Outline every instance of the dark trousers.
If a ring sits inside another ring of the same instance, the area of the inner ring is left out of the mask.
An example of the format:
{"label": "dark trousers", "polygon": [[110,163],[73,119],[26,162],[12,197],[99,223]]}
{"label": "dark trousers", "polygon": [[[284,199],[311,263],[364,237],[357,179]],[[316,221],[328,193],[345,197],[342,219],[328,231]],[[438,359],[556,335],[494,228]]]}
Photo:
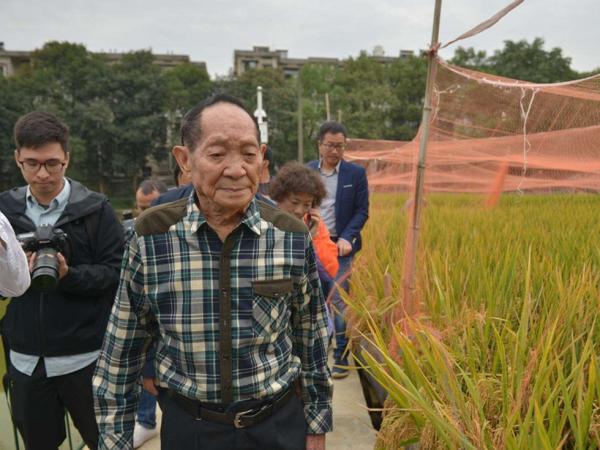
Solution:
{"label": "dark trousers", "polygon": [[73,422],[88,447],[93,450],[97,449],[98,443],[98,431],[93,408],[92,379],[95,363],[75,372],[66,375],[48,378],[41,358],[31,376],[25,375],[14,368],[11,363],[9,368],[10,384],[10,393],[13,420],[23,438],[27,450],[56,450],[65,439],[66,435],[65,422],[65,409],[69,412]]}
{"label": "dark trousers", "polygon": [[[332,288],[331,301],[333,305],[332,311],[333,315],[336,344],[334,351],[334,360],[336,364],[348,365],[348,355],[347,351],[348,341],[346,334],[346,304],[341,295],[339,290],[349,291],[349,283],[352,266],[353,256],[338,257],[339,267],[338,273],[334,281],[326,286],[328,294]],[[334,284],[336,283],[340,286],[338,287]]]}
{"label": "dark trousers", "polygon": [[[161,450],[305,450],[307,427],[302,404],[299,398],[295,394],[287,404],[264,421],[253,426],[237,430],[233,425],[227,425],[210,421],[198,420],[180,408],[178,404],[167,395],[166,391],[160,390],[159,401],[163,412],[161,430]],[[249,408],[248,404],[235,407],[235,411],[243,411]]]}

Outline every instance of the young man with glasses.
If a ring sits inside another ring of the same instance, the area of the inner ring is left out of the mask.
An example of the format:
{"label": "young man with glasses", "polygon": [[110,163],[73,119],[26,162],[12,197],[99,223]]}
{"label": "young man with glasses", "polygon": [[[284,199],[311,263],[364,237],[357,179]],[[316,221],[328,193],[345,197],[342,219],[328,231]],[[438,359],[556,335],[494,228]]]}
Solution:
{"label": "young man with glasses", "polygon": [[[339,267],[335,282],[340,288],[347,291],[352,262],[355,255],[361,248],[361,231],[368,218],[369,202],[368,184],[365,170],[360,166],[342,160],[346,148],[347,130],[342,124],[332,121],[322,123],[318,136],[318,146],[320,159],[307,163],[309,167],[319,172],[327,190],[327,194],[320,207],[321,216],[327,227],[333,241],[337,243]],[[336,347],[334,351],[334,365],[331,376],[338,379],[348,377],[348,358],[345,315],[346,306],[337,288],[332,294]],[[324,291],[327,292],[335,286],[324,286]]]}
{"label": "young man with glasses", "polygon": [[[69,163],[68,129],[53,115],[41,112],[32,112],[20,118],[15,125],[15,161],[28,185],[0,193],[0,208],[17,234],[32,232],[44,225],[61,229],[67,236],[66,249],[55,256],[58,268],[58,280],[55,290],[40,290],[33,284],[23,295],[12,299],[3,321],[3,333],[9,344],[9,358],[10,396],[12,404],[12,417],[22,436],[28,450],[57,449],[65,438],[64,414],[67,410],[89,449],[97,449],[98,433],[93,409],[92,378],[116,290],[123,249],[123,231],[106,196],[91,191],[81,184],[64,176]],[[30,267],[35,267],[36,254],[29,254]]]}

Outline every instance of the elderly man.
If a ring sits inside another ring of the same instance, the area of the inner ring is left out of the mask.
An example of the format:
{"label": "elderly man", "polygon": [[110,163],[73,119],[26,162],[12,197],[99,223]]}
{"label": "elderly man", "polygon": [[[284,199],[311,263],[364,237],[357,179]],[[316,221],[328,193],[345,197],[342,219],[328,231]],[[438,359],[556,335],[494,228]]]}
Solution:
{"label": "elderly man", "polygon": [[331,394],[332,385],[326,361],[327,330],[325,305],[322,297],[312,244],[304,223],[255,199],[264,152],[258,141],[258,126],[242,104],[233,97],[219,95],[199,104],[185,115],[181,129],[183,145],[173,149],[180,167],[191,174],[194,190],[189,197],[151,209],[137,218],[136,233],[126,252],[119,288],[94,381],[101,449],[131,449],[135,407],[139,390],[136,386],[144,360],[143,355],[151,339],[156,341],[155,365],[163,414],[160,446],[164,450],[195,449],[325,449],[325,434],[332,428]]}

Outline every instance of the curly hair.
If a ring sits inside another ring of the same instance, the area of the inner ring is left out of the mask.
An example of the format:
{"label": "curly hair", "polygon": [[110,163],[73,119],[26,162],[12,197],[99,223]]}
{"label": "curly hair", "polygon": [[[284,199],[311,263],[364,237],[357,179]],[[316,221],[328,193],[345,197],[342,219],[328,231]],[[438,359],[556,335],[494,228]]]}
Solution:
{"label": "curly hair", "polygon": [[275,179],[271,182],[269,190],[269,196],[277,202],[282,201],[291,194],[296,193],[307,193],[314,197],[313,205],[318,207],[327,193],[324,185],[318,173],[297,162],[288,162],[279,170]]}

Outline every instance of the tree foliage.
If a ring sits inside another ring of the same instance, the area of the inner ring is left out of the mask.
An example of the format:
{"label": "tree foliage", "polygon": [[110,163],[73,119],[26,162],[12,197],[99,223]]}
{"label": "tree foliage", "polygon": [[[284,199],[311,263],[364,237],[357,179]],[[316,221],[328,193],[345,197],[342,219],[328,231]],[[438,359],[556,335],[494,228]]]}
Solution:
{"label": "tree foliage", "polygon": [[465,49],[459,46],[451,62],[457,65],[511,78],[538,83],[548,83],[573,80],[580,76],[577,72],[571,69],[571,58],[563,56],[561,49],[556,47],[548,51],[544,49],[544,39],[537,37],[530,43],[525,40],[515,41],[505,40],[503,50],[496,50],[492,56],[487,56],[486,51],[476,51],[472,48]]}
{"label": "tree foliage", "polygon": [[71,176],[82,179],[103,191],[110,190],[110,181],[116,179],[130,179],[134,183],[141,174],[149,156],[156,156],[163,160],[172,144],[167,138],[174,128],[179,128],[178,119],[185,110],[206,96],[210,88],[210,81],[206,70],[192,64],[185,64],[163,72],[153,62],[154,56],[148,51],[133,52],[114,62],[87,51],[83,45],[61,42],[50,42],[32,54],[31,64],[15,76],[0,79],[0,144],[4,150],[0,157],[3,185],[7,187],[21,182],[18,173],[14,170],[12,132],[15,123],[19,116],[35,109],[54,113],[68,124],[71,134]]}
{"label": "tree foliage", "polygon": [[[426,59],[411,57],[384,64],[365,53],[336,65],[306,64],[297,77],[288,77],[281,70],[267,69],[248,71],[238,78],[210,79],[205,69],[190,63],[162,71],[153,62],[153,55],[146,51],[129,53],[116,62],[89,52],[82,45],[64,42],[50,42],[33,53],[31,65],[23,67],[15,76],[0,79],[0,166],[4,188],[21,183],[20,174],[14,170],[12,129],[19,116],[35,109],[48,110],[64,120],[70,126],[72,162],[69,174],[103,190],[109,190],[112,180],[138,180],[150,156],[165,162],[173,145],[178,143],[180,122],[184,112],[212,93],[223,92],[242,98],[252,112],[256,107],[256,88],[262,85],[269,129],[269,143],[274,151],[276,166],[297,158],[299,116],[301,111],[305,161],[317,156],[316,137],[319,126],[327,117],[326,96],[329,100],[330,118],[343,121],[352,137],[375,139],[410,140],[415,136],[421,119],[426,73]],[[570,58],[564,56],[559,48],[544,50],[544,40],[538,38],[533,41],[506,41],[502,49],[489,56],[483,51],[459,47],[451,61],[458,65],[505,76],[537,82],[565,81],[579,76],[570,67]]]}

